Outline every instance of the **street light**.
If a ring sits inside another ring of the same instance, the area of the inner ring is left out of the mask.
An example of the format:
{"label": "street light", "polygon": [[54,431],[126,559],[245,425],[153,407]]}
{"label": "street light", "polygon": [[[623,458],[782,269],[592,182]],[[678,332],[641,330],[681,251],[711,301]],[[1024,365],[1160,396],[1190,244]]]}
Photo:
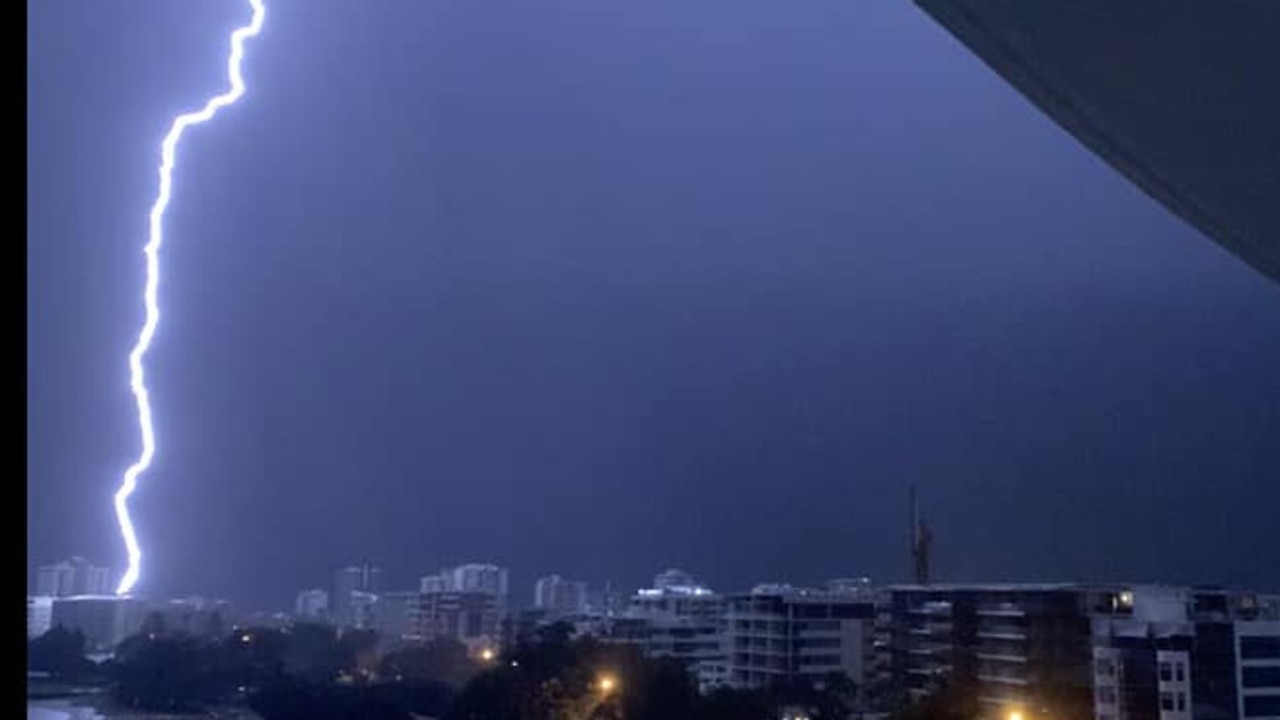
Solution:
{"label": "street light", "polygon": [[490,662],[494,659],[495,655],[494,651],[490,648],[484,648],[480,654],[481,660],[487,663]]}
{"label": "street light", "polygon": [[1020,711],[1016,710],[1011,710],[1008,715],[1008,720],[1024,720],[1024,716]]}
{"label": "street light", "polygon": [[597,684],[599,689],[602,694],[610,694],[616,690],[618,683],[617,679],[612,675],[605,675],[600,677]]}

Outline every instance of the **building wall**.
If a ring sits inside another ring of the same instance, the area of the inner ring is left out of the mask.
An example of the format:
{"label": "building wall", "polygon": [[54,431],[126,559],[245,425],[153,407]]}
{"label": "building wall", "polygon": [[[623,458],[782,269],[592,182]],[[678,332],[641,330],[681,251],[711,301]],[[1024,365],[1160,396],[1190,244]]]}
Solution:
{"label": "building wall", "polygon": [[784,590],[731,596],[726,615],[727,659],[729,684],[738,687],[766,687],[777,682],[793,680],[821,681],[833,672],[845,675],[860,689],[865,688],[874,655],[875,606],[869,602],[827,593]]}
{"label": "building wall", "polygon": [[1071,585],[972,585],[902,586],[891,589],[891,677],[897,693],[919,698],[950,685],[975,693],[985,717],[1005,717],[1014,710],[1029,718],[1043,714],[1051,716],[1086,716],[1094,713],[1093,662],[1090,619],[1097,606],[1106,605],[1115,590]]}
{"label": "building wall", "polygon": [[1280,621],[1242,621],[1235,623],[1235,646],[1237,662],[1237,685],[1239,689],[1239,714],[1246,720],[1280,720]]}
{"label": "building wall", "polygon": [[54,599],[46,596],[27,596],[27,635],[28,639],[36,638],[48,631],[52,625],[52,611]]}
{"label": "building wall", "polygon": [[52,623],[73,630],[80,630],[85,636],[88,649],[92,652],[110,652],[124,639],[136,633],[141,626],[146,611],[141,602],[131,598],[120,598],[112,596],[81,596],[55,599],[52,608]]}
{"label": "building wall", "polygon": [[63,597],[86,595],[106,595],[110,593],[109,582],[109,570],[104,567],[95,566],[78,557],[52,565],[44,566],[37,569],[36,586],[36,595],[42,596]]}

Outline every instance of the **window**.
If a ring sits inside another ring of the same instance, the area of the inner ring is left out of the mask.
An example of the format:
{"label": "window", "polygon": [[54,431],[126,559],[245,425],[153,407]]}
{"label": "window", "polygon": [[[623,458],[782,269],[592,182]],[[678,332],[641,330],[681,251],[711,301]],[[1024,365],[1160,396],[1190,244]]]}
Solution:
{"label": "window", "polygon": [[1274,636],[1265,636],[1261,637],[1240,637],[1240,656],[1244,659],[1280,659],[1280,637]]}
{"label": "window", "polygon": [[1112,705],[1116,703],[1116,693],[1114,688],[1110,687],[1099,687],[1097,690],[1097,699],[1099,704]]}
{"label": "window", "polygon": [[1160,662],[1158,672],[1160,682],[1168,682],[1172,680],[1172,673],[1171,664],[1168,662]]}
{"label": "window", "polygon": [[1162,692],[1160,695],[1160,706],[1162,711],[1174,711],[1175,707],[1173,693],[1169,692]]}
{"label": "window", "polygon": [[1185,664],[1180,662],[1175,664],[1174,668],[1175,670],[1175,677],[1177,682],[1185,682],[1186,679],[1185,674]]}
{"label": "window", "polygon": [[1280,667],[1243,667],[1242,672],[1242,683],[1245,688],[1261,688],[1280,687]]}
{"label": "window", "polygon": [[1266,696],[1245,696],[1244,701],[1244,715],[1246,718],[1257,717],[1269,717],[1280,716],[1280,695],[1268,695]]}
{"label": "window", "polygon": [[1178,712],[1186,712],[1186,700],[1187,698],[1185,693],[1181,692],[1176,694],[1176,708]]}
{"label": "window", "polygon": [[1096,674],[1101,677],[1114,677],[1115,673],[1115,665],[1110,659],[1100,659],[1096,661]]}

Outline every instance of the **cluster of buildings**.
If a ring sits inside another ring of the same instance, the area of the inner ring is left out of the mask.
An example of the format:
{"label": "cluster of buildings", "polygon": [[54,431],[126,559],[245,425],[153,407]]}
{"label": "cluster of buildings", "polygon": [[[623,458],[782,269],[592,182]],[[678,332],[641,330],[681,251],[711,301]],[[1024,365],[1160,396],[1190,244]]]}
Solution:
{"label": "cluster of buildings", "polygon": [[32,640],[56,626],[80,631],[85,637],[87,651],[93,655],[107,655],[124,639],[138,632],[149,623],[152,628],[193,635],[221,636],[229,626],[231,608],[226,601],[193,597],[153,602],[131,597],[120,597],[111,592],[109,569],[77,557],[37,569],[35,586],[27,598],[27,637]]}
{"label": "cluster of buildings", "polygon": [[[817,589],[763,584],[743,592],[716,592],[678,569],[658,573],[651,586],[625,595],[552,574],[534,583],[531,607],[513,607],[508,570],[490,563],[465,564],[420,578],[416,589],[397,590],[384,587],[382,570],[369,562],[336,570],[331,586],[299,592],[293,613],[250,622],[322,621],[343,628],[374,629],[388,646],[445,637],[463,642],[476,657],[488,658],[551,623],[566,623],[578,634],[636,647],[645,655],[683,661],[705,692],[719,687],[754,688],[801,680],[822,686],[841,676],[864,712],[872,713],[951,689],[975,699],[988,720],[1075,719],[1122,720],[1280,720],[1280,596],[1181,586],[1107,584],[919,584],[875,586],[865,578],[834,580]],[[28,598],[28,634],[32,637],[57,624],[82,629],[94,649],[105,650],[150,622],[191,634],[220,634],[230,611],[225,603],[194,598],[155,604],[105,595],[105,570],[75,559],[38,572],[36,594]]]}

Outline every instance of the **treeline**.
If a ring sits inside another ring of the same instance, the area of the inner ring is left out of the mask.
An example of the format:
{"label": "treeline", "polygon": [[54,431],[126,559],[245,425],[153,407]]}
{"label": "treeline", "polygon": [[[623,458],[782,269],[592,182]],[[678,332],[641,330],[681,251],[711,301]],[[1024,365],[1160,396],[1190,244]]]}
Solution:
{"label": "treeline", "polygon": [[[169,633],[153,626],[122,643],[113,659],[99,667],[83,658],[84,637],[57,627],[29,644],[29,666],[65,678],[99,676],[109,683],[112,697],[121,705],[139,710],[174,713],[195,712],[224,704],[246,705],[267,720],[409,720],[422,717],[455,720],[777,720],[785,710],[817,720],[845,720],[854,712],[857,687],[840,674],[817,683],[780,684],[765,691],[720,690],[704,695],[681,663],[645,658],[633,647],[573,637],[568,626],[550,625],[502,655],[484,660],[472,659],[463,644],[447,639],[399,646],[380,653],[378,636],[368,631],[339,632],[326,625],[297,624],[285,629],[248,628],[214,640]],[[956,717],[957,703],[951,700],[903,714],[904,719]]]}

